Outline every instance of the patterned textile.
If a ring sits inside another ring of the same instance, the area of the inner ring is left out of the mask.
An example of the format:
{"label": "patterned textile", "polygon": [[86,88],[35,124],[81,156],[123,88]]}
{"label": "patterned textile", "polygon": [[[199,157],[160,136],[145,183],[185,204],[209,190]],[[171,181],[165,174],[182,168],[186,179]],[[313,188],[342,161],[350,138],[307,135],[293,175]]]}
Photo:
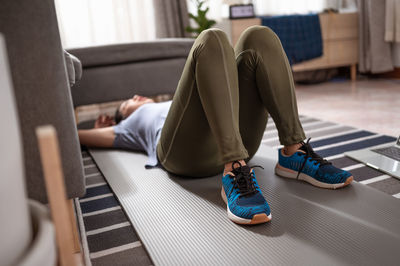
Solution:
{"label": "patterned textile", "polygon": [[322,56],[323,52],[323,48],[319,16],[316,14],[311,14],[309,15],[295,15],[283,16],[261,17],[262,25],[270,27],[278,36],[287,55],[289,61],[291,65],[297,63],[307,60]]}

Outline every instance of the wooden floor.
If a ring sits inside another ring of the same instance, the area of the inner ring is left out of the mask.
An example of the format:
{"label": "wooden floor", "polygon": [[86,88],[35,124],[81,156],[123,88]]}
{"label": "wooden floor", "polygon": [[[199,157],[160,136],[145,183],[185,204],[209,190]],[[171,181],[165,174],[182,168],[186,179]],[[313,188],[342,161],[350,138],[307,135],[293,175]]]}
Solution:
{"label": "wooden floor", "polygon": [[344,80],[336,80],[315,85],[296,85],[296,91],[298,103],[299,114],[305,115],[325,120],[361,128],[386,135],[396,136],[400,136],[400,80],[390,79],[363,79],[353,82]]}

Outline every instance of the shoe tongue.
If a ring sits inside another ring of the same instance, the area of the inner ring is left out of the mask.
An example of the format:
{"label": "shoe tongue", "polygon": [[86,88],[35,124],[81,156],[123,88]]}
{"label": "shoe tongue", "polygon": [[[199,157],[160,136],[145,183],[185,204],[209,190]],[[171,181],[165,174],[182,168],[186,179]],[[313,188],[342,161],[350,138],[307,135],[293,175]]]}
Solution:
{"label": "shoe tongue", "polygon": [[250,171],[250,167],[246,165],[241,167],[242,172],[249,173]]}
{"label": "shoe tongue", "polygon": [[233,169],[233,171],[237,172],[236,173],[240,172],[245,173],[249,173],[251,169],[249,166],[245,165],[244,166],[238,167]]}
{"label": "shoe tongue", "polygon": [[310,147],[312,146],[306,143],[302,143],[304,144],[298,149],[300,150],[306,153],[307,153],[307,148],[309,151],[313,151],[312,147]]}
{"label": "shoe tongue", "polygon": [[305,152],[307,151],[307,150],[305,146],[305,144],[304,144],[298,149]]}

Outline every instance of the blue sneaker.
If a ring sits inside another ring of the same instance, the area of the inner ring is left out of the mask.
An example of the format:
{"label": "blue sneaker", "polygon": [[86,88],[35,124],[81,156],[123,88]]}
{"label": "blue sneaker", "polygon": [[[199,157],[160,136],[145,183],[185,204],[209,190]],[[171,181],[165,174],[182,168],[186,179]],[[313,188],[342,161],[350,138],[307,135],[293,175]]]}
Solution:
{"label": "blue sneaker", "polygon": [[288,156],[284,155],[283,150],[279,149],[279,160],[275,168],[275,173],[280,176],[294,179],[303,180],[315,186],[323,188],[335,189],[347,186],[353,181],[353,177],[350,172],[340,169],[334,166],[329,162],[314,152],[308,140],[306,143],[302,142],[302,147],[293,154],[294,155]]}
{"label": "blue sneaker", "polygon": [[[232,171],[230,172],[234,175],[228,174],[222,177],[222,186],[221,195],[227,206],[228,218],[238,224],[258,224],[267,222],[271,220],[270,208],[263,196],[255,177],[255,171],[246,165],[242,166],[240,162],[237,161],[232,164]],[[234,168],[234,164],[238,164],[241,166]]]}

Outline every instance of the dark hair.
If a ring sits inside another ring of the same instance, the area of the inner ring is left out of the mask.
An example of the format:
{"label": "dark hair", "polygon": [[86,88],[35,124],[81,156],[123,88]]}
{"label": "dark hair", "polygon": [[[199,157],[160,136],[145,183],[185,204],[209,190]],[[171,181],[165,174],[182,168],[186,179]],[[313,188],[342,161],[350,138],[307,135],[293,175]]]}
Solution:
{"label": "dark hair", "polygon": [[120,109],[121,105],[120,104],[116,110],[114,117],[115,123],[118,124],[123,120],[123,116],[121,112],[120,113]]}

